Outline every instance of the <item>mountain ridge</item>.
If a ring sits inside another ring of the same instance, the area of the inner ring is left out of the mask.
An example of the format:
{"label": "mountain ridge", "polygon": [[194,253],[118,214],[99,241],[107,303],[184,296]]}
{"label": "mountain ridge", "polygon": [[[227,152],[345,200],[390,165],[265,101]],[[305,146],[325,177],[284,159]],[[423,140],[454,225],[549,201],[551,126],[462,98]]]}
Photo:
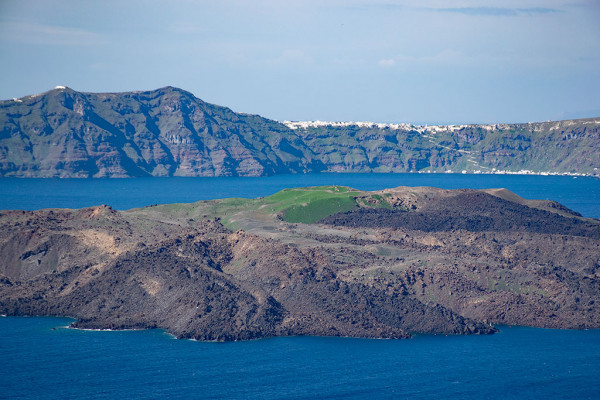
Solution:
{"label": "mountain ridge", "polygon": [[252,114],[234,112],[229,108],[207,103],[187,91],[170,86],[148,91],[98,93],[82,92],[61,86],[49,91],[16,99],[0,101],[0,177],[85,177],[190,176],[261,176],[288,173],[331,172],[455,172],[476,173],[547,173],[600,176],[600,118],[519,124],[418,125],[362,122],[280,122]]}

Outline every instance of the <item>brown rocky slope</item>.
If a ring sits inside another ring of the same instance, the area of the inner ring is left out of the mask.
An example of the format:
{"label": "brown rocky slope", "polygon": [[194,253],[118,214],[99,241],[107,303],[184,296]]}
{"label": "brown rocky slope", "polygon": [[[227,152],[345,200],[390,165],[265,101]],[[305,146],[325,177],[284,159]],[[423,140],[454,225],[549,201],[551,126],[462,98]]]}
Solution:
{"label": "brown rocky slope", "polygon": [[[239,340],[280,335],[312,335],[401,338],[415,332],[445,334],[492,333],[491,323],[564,328],[600,328],[600,226],[597,220],[585,219],[552,202],[530,202],[503,191],[446,191],[429,188],[398,188],[377,192],[348,192],[354,196],[380,205],[332,215],[317,224],[287,223],[285,213],[266,206],[265,199],[237,203],[217,201],[149,207],[119,212],[105,206],[76,210],[4,211],[0,215],[0,313],[10,315],[59,315],[77,318],[76,326],[88,328],[163,328],[180,337],[207,340]],[[435,214],[436,210],[448,216],[447,220],[418,225]],[[467,214],[484,224],[456,225]]]}

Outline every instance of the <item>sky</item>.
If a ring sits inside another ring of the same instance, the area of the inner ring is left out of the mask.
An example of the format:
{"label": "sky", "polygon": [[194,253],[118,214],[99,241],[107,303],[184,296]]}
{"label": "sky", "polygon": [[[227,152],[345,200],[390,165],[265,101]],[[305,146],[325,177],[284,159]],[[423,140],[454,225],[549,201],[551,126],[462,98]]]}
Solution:
{"label": "sky", "polygon": [[540,121],[600,116],[600,1],[596,0],[418,0],[314,0],[296,1],[274,0],[173,0],[167,1],[117,0],[0,0],[0,99],[11,99],[46,91],[60,85],[87,92],[114,92],[155,89],[169,85],[185,89],[204,101],[278,120],[364,121],[425,124],[496,123]]}

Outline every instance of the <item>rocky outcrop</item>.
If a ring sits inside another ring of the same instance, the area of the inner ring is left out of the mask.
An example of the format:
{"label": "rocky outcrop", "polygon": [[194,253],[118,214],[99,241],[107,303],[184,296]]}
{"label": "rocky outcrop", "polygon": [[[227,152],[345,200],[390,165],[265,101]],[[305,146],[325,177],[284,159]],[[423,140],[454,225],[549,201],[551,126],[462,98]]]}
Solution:
{"label": "rocky outcrop", "polygon": [[226,231],[217,221],[202,220],[186,228],[174,224],[153,222],[149,230],[148,223],[108,208],[94,208],[75,211],[4,212],[0,217],[3,229],[0,246],[4,259],[0,264],[0,312],[9,315],[62,315],[78,318],[74,326],[93,329],[164,328],[179,337],[206,340],[241,340],[280,335],[312,335],[401,338],[414,331],[434,333],[488,333],[493,330],[483,324],[471,321],[441,307],[432,307],[412,298],[375,291],[363,284],[340,281],[332,270],[321,263],[318,254],[241,232]]}
{"label": "rocky outcrop", "polygon": [[[600,328],[600,221],[582,217],[552,202],[527,201],[507,191],[442,190],[430,188],[396,188],[378,192],[340,191],[342,195],[354,195],[363,206],[349,212],[333,214],[317,224],[288,223],[272,208],[258,206],[268,198],[242,204],[214,201],[172,206],[155,206],[121,212],[105,206],[74,210],[2,211],[0,219],[0,313],[10,315],[55,315],[75,317],[77,327],[121,329],[161,327],[182,338],[209,340],[239,340],[282,335],[308,335],[403,338],[415,332],[441,334],[493,333],[492,324],[512,324],[559,328]],[[366,198],[381,200],[370,208],[361,202]],[[233,222],[244,230],[231,231],[224,226]]]}
{"label": "rocky outcrop", "polygon": [[448,126],[416,126],[408,124],[337,123],[281,123],[254,115],[237,113],[227,108],[206,103],[183,90],[171,87],[150,91],[115,93],[84,93],[60,87],[45,93],[0,102],[0,176],[25,177],[123,177],[164,176],[256,176],[288,173],[327,172],[511,172],[520,171],[600,175],[600,119],[590,119],[540,123]]}
{"label": "rocky outcrop", "polygon": [[577,218],[578,214],[573,213],[569,217],[552,212],[515,203],[481,191],[463,189],[452,191],[452,195],[433,195],[421,206],[411,212],[400,212],[396,209],[374,208],[365,208],[332,215],[319,221],[322,223],[345,227],[360,227],[406,229],[428,232],[449,232],[461,230],[472,232],[519,232],[589,237],[595,239],[600,239],[600,224]]}

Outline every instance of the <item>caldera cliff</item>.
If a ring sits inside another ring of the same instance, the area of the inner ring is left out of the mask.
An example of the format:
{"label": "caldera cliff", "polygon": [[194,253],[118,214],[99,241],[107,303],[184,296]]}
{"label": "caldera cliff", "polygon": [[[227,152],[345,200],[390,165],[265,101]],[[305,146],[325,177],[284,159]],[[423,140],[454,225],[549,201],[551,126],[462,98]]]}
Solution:
{"label": "caldera cliff", "polygon": [[538,123],[431,126],[400,124],[301,122],[282,123],[255,115],[234,112],[228,108],[206,103],[185,90],[169,87],[154,90],[118,93],[85,93],[62,87],[44,93],[0,102],[0,177],[108,177],[179,176],[259,176],[288,173],[325,172],[435,172],[502,173],[507,172],[600,175],[600,118]]}

